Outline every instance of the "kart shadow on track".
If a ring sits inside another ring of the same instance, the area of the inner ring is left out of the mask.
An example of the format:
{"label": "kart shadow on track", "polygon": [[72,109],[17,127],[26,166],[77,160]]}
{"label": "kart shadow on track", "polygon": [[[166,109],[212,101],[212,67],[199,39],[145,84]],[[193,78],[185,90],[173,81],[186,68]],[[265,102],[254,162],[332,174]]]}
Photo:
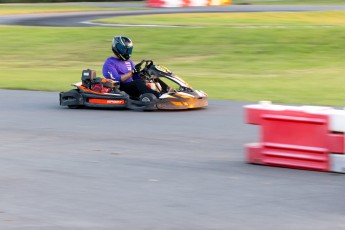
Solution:
{"label": "kart shadow on track", "polygon": [[[96,71],[88,69],[82,71],[81,82],[73,84],[76,88],[66,92],[60,92],[59,97],[61,106],[66,106],[71,109],[87,108],[110,109],[128,109],[144,111],[165,110],[173,111],[174,110],[183,110],[203,108],[208,107],[208,98],[207,94],[200,90],[195,90],[187,83],[175,74],[165,67],[159,65],[155,65],[152,60],[142,60],[138,65],[140,68],[139,76],[146,81],[148,87],[160,93],[159,99],[154,94],[148,93],[143,94],[138,98],[134,98],[124,92],[119,90],[119,82],[109,79],[96,77]],[[160,83],[162,80],[178,86],[178,89],[167,92],[163,91],[162,87]]]}

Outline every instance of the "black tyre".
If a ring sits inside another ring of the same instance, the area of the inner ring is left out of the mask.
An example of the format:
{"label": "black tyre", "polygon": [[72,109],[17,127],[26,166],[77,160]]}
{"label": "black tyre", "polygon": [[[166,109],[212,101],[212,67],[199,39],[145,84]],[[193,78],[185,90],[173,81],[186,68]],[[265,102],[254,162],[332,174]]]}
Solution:
{"label": "black tyre", "polygon": [[154,94],[150,93],[144,93],[146,94],[142,94],[139,99],[143,106],[142,109],[145,111],[153,111],[157,109],[157,104],[156,106],[157,101],[157,97]]}
{"label": "black tyre", "polygon": [[144,93],[146,94],[142,94],[139,99],[140,101],[145,103],[149,103],[153,102],[157,100],[157,98],[154,94],[150,93]]}
{"label": "black tyre", "polygon": [[71,109],[78,109],[82,106],[76,105],[68,105],[68,108]]}

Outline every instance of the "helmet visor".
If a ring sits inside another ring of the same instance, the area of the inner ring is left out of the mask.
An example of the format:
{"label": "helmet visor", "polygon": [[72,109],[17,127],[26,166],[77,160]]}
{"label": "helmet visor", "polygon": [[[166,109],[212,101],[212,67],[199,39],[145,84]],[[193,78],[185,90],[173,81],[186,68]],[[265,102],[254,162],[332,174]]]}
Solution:
{"label": "helmet visor", "polygon": [[123,57],[120,57],[126,60],[127,60],[131,57],[133,48],[133,46],[127,47],[129,46],[125,46],[118,44],[117,43],[116,47],[119,54],[120,55]]}

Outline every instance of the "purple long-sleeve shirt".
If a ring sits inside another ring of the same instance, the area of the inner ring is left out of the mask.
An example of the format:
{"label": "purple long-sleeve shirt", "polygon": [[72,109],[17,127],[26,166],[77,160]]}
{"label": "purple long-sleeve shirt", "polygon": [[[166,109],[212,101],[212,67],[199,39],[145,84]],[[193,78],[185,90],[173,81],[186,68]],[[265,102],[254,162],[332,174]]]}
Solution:
{"label": "purple long-sleeve shirt", "polygon": [[[123,61],[115,57],[108,57],[104,63],[102,71],[105,78],[112,79],[121,82],[121,75],[125,74],[132,71],[134,68],[134,64],[132,60]],[[130,78],[125,81],[125,83],[127,83],[133,81],[133,78]]]}

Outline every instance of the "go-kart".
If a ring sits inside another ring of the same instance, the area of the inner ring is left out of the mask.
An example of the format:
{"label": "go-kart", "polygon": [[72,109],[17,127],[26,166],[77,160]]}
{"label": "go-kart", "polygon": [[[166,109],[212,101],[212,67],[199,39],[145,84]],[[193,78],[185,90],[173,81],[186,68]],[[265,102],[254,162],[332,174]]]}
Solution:
{"label": "go-kart", "polygon": [[[135,66],[139,72],[139,76],[146,81],[148,87],[158,92],[160,96],[157,98],[154,94],[148,93],[142,94],[139,98],[135,98],[122,91],[119,90],[119,82],[109,79],[96,77],[96,72],[90,69],[82,71],[82,82],[72,84],[77,88],[66,92],[60,92],[60,105],[72,108],[90,107],[113,108],[123,108],[147,110],[177,110],[208,107],[208,95],[202,91],[194,89],[184,81],[165,67],[159,65],[155,65],[152,60],[143,60]],[[168,86],[163,88],[162,84]]]}

